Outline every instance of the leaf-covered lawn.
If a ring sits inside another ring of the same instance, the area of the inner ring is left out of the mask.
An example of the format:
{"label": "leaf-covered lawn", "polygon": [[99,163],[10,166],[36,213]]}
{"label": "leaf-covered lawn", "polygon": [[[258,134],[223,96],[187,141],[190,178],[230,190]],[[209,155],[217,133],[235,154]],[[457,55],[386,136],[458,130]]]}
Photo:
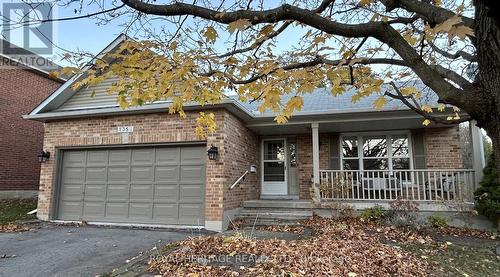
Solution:
{"label": "leaf-covered lawn", "polygon": [[37,199],[9,199],[7,200],[0,200],[0,232],[20,231],[24,229],[24,228],[14,223],[19,220],[31,219],[35,219],[35,215],[27,215],[26,213],[36,208],[37,204]]}
{"label": "leaf-covered lawn", "polygon": [[[489,240],[483,238],[490,236],[480,233],[470,233],[481,237],[489,245],[489,249],[477,249],[433,240],[427,232],[401,230],[395,227],[364,223],[358,220],[340,221],[329,219],[316,218],[304,223],[315,232],[310,238],[293,241],[255,239],[244,235],[223,236],[219,235],[193,238],[183,241],[174,247],[170,245],[168,251],[149,261],[149,271],[166,276],[351,276],[471,276],[499,276],[500,263],[491,246],[499,242],[493,237]],[[255,257],[252,263],[235,263],[238,258]],[[460,233],[457,229],[448,232]]]}
{"label": "leaf-covered lawn", "polygon": [[[382,242],[386,240],[399,240],[404,237],[408,240],[420,240],[426,242],[428,238],[400,232],[393,228],[387,227],[365,226],[361,221],[340,222],[332,220],[317,218],[306,223],[314,231],[314,235],[307,239],[292,241],[254,239],[242,236],[214,236],[194,238],[181,242],[179,246],[168,255],[159,257],[150,262],[150,268],[153,272],[168,276],[183,276],[191,274],[198,274],[202,276],[357,276],[367,275],[388,276],[427,276],[431,270],[431,265],[425,260],[414,256],[398,247],[391,246]],[[253,255],[264,258],[253,265],[239,268],[203,265],[198,262],[198,258],[229,256],[236,256]]]}
{"label": "leaf-covered lawn", "polygon": [[480,277],[485,276],[500,276],[500,262],[499,258],[494,252],[492,245],[485,244],[484,246],[465,246],[447,242],[430,244],[409,244],[403,248],[440,266],[441,268],[434,274],[437,276],[476,276]]}

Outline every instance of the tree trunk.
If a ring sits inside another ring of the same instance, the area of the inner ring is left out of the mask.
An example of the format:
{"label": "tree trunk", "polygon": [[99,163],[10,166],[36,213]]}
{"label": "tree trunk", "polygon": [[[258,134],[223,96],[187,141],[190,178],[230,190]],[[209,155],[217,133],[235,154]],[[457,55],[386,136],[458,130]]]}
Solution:
{"label": "tree trunk", "polygon": [[478,126],[484,128],[491,139],[492,139],[493,149],[496,161],[496,169],[500,174],[500,34],[499,21],[494,17],[495,11],[488,7],[484,0],[474,0],[475,10],[475,39],[474,43],[476,47],[478,60],[478,71],[475,81],[475,85],[482,101],[474,111],[467,111],[471,116],[477,120]]}

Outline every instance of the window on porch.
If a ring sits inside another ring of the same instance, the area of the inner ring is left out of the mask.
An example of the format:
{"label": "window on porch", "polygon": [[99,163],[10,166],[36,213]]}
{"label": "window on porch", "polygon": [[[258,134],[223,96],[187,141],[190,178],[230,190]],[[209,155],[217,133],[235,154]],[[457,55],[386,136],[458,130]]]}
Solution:
{"label": "window on porch", "polygon": [[377,170],[408,169],[412,169],[412,164],[408,134],[399,134],[397,135],[346,136],[342,136],[342,156],[341,169],[350,170]]}

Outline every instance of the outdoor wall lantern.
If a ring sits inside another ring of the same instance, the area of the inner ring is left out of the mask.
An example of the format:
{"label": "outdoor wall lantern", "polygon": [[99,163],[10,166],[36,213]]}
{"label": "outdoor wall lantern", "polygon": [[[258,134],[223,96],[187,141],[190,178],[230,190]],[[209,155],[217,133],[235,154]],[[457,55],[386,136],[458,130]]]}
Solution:
{"label": "outdoor wall lantern", "polygon": [[216,148],[213,144],[207,152],[209,160],[216,160],[218,155],[218,151],[217,146]]}
{"label": "outdoor wall lantern", "polygon": [[41,163],[48,161],[50,157],[50,152],[45,152],[43,149],[40,155],[36,156],[38,157],[38,161]]}

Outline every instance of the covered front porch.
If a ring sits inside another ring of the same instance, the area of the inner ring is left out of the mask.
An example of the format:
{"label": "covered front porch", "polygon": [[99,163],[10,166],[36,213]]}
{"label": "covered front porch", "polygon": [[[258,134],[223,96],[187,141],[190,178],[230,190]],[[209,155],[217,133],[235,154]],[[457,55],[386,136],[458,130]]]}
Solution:
{"label": "covered front porch", "polygon": [[457,204],[473,205],[474,199],[474,192],[476,188],[475,173],[474,169],[411,169],[409,170],[320,170],[320,182],[317,189],[320,201],[341,201],[350,203],[359,208],[370,206],[369,204],[381,204],[400,199],[414,201],[429,210],[445,210],[457,208]]}
{"label": "covered front porch", "polygon": [[424,210],[435,211],[459,209],[456,205],[472,206],[474,199],[474,192],[481,178],[484,161],[482,150],[482,134],[474,124],[470,124],[470,135],[472,147],[473,166],[469,169],[464,167],[458,126],[435,126],[424,128],[420,117],[408,111],[388,111],[379,113],[333,114],[294,119],[283,125],[261,122],[250,123],[248,127],[260,136],[261,144],[261,199],[293,199],[310,200],[314,203],[342,203],[351,204],[360,209],[378,204],[385,205],[397,199],[405,199],[417,202],[425,206]]}

